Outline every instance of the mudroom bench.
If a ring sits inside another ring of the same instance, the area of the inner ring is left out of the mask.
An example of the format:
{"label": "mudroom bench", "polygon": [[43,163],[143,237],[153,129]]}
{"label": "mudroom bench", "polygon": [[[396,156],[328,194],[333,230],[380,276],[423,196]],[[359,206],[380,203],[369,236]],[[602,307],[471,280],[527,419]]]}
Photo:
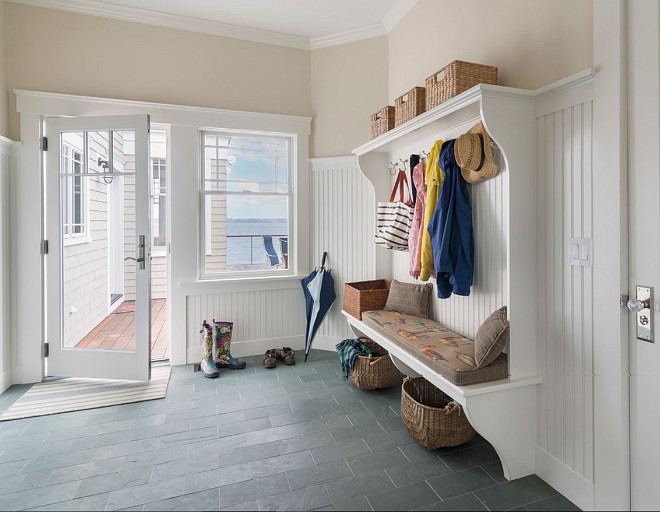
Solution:
{"label": "mudroom bench", "polygon": [[413,377],[422,376],[452,398],[463,407],[468,419],[477,432],[492,444],[500,457],[505,477],[510,480],[534,473],[536,430],[536,403],[537,385],[542,382],[539,376],[510,377],[469,385],[457,385],[441,375],[431,364],[433,358],[420,354],[415,356],[391,335],[356,318],[342,310],[350,326],[357,336],[367,336],[375,341],[388,351],[393,362],[403,374]]}

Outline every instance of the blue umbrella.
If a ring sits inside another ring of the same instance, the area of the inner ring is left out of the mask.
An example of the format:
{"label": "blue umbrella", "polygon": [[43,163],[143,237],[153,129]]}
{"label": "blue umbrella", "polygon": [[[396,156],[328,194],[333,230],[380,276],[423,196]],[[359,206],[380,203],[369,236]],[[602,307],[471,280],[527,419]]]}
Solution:
{"label": "blue umbrella", "polygon": [[305,361],[306,361],[315,335],[320,325],[336,298],[334,286],[334,281],[330,270],[326,270],[324,266],[327,254],[324,251],[321,267],[313,271],[305,278],[301,282],[306,301],[306,313],[307,321],[305,345]]}

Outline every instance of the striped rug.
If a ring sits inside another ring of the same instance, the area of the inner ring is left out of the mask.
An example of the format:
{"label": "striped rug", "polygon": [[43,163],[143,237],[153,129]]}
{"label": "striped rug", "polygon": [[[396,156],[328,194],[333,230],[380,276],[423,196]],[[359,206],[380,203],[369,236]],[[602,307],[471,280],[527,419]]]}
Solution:
{"label": "striped rug", "polygon": [[62,413],[157,399],[165,397],[171,370],[170,365],[152,368],[150,382],[144,382],[65,378],[34,384],[15,402],[4,412],[0,416],[0,421]]}

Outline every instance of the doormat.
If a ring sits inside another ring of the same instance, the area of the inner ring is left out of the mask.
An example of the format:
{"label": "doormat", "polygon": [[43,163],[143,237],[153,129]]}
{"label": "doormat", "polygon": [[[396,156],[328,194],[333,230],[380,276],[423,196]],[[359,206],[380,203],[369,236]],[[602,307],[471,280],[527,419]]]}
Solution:
{"label": "doormat", "polygon": [[123,303],[116,308],[113,312],[114,313],[122,313],[135,312],[136,310],[136,306],[135,301],[124,301]]}
{"label": "doormat", "polygon": [[152,368],[150,381],[146,382],[68,378],[54,380],[35,384],[5,411],[0,416],[0,421],[48,415],[158,399],[165,398],[171,370],[170,365]]}

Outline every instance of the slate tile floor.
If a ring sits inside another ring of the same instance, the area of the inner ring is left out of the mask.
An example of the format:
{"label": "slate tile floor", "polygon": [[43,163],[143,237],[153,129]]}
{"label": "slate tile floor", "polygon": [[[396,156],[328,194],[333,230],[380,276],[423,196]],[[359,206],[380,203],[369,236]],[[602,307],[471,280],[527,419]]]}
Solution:
{"label": "slate tile floor", "polygon": [[[429,451],[417,444],[403,428],[400,418],[400,386],[376,392],[361,391],[339,377],[336,353],[313,350],[307,363],[267,370],[261,364],[261,357],[246,358],[248,368],[240,371],[223,370],[218,380],[207,380],[189,366],[174,367],[166,399],[0,423],[0,510],[382,510],[578,510],[575,506],[535,475],[507,483],[494,449],[480,436],[459,448]],[[28,386],[15,386],[0,396],[0,410],[6,409]]]}

